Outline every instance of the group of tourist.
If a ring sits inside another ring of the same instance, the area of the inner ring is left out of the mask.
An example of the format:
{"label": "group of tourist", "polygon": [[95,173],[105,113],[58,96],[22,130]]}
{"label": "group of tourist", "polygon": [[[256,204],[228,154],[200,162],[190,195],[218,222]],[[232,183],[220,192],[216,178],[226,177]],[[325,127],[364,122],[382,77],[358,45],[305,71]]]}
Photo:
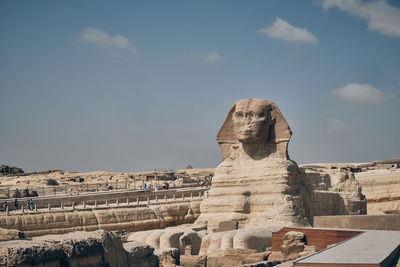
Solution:
{"label": "group of tourist", "polygon": [[[158,183],[153,186],[152,184],[148,184],[148,185],[145,183],[144,182],[143,189],[146,190],[157,192],[159,189]],[[169,184],[168,182],[164,182],[162,185],[162,189],[166,189],[165,190],[169,189]]]}
{"label": "group of tourist", "polygon": [[197,184],[202,187],[207,187],[211,185],[211,177],[207,176],[206,175],[205,180],[199,179],[197,180]]}
{"label": "group of tourist", "polygon": [[[19,209],[19,203],[18,198],[20,198],[25,197],[23,198],[38,196],[37,192],[35,191],[30,192],[28,188],[24,189],[24,190],[21,194],[21,191],[17,188],[16,188],[13,195],[12,196],[14,199],[14,209],[17,210]],[[34,208],[34,203],[32,198],[30,198],[26,200],[27,205],[27,209],[31,210],[31,212]],[[3,212],[7,212],[7,211],[9,208],[9,203],[6,202],[8,201],[4,201],[2,204],[2,208]]]}
{"label": "group of tourist", "polygon": [[18,198],[25,197],[23,198],[30,197],[37,197],[38,195],[37,191],[34,191],[34,189],[31,193],[28,187],[27,188],[26,187],[22,193],[21,192],[18,188],[16,188],[14,193],[13,196],[14,198]]}

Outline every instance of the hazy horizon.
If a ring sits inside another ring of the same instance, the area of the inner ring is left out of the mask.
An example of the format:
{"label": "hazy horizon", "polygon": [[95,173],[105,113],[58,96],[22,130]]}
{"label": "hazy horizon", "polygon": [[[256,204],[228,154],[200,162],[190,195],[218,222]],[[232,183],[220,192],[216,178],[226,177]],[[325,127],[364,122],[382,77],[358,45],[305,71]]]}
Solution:
{"label": "hazy horizon", "polygon": [[235,101],[251,97],[268,99],[275,102],[294,131],[289,147],[289,157],[298,163],[345,162],[366,162],[400,157],[400,102],[400,1],[379,0],[261,1],[121,1],[111,4],[107,1],[6,1],[0,3],[0,164],[19,167],[26,171],[57,169],[76,171],[141,171],[159,169],[183,169],[187,166],[212,168],[219,164],[222,156],[215,137]]}

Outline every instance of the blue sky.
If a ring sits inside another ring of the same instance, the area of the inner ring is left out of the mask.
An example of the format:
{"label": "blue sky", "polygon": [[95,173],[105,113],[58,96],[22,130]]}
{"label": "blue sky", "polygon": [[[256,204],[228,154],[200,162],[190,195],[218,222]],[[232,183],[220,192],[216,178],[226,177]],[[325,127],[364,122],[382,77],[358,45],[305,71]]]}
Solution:
{"label": "blue sky", "polygon": [[190,164],[195,167],[215,167],[220,163],[221,153],[214,139],[232,104],[242,98],[255,97],[273,100],[282,111],[294,133],[288,150],[292,159],[299,163],[324,162],[359,162],[400,157],[400,50],[400,1],[368,0],[272,1],[137,1],[0,1],[0,163],[18,166],[28,170],[59,169],[82,171],[98,170],[135,171],[168,168],[183,168]]}

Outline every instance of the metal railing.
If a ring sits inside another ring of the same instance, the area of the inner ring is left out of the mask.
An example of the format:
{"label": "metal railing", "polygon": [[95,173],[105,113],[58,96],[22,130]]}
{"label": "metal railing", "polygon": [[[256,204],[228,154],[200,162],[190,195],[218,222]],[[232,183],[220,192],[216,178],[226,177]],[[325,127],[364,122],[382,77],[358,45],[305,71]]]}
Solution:
{"label": "metal railing", "polygon": [[22,202],[17,204],[16,208],[13,199],[6,199],[7,206],[0,214],[6,215],[13,214],[27,214],[44,212],[54,210],[79,210],[103,208],[114,207],[126,207],[155,204],[160,203],[158,204],[177,201],[189,201],[192,199],[202,198],[209,195],[205,193],[210,189],[207,186],[202,188],[172,189],[155,191],[141,190],[138,191],[126,190],[119,192],[102,192],[70,196],[58,196],[36,197],[31,198],[33,203],[29,206],[27,202]]}
{"label": "metal railing", "polygon": [[[29,188],[29,196],[24,196],[25,189],[18,190],[20,195],[16,198],[32,197],[36,196],[35,191],[38,196],[70,195],[78,195],[84,192],[96,192],[118,190],[137,190],[144,189],[145,183],[148,189],[150,184],[151,188],[153,188],[158,184],[158,189],[162,189],[163,181],[151,181],[153,182],[145,181],[127,180],[125,181],[120,181],[100,183],[83,183],[75,185],[59,185],[51,186],[35,187]],[[167,181],[169,184],[169,188],[173,189],[190,187],[197,186],[199,185],[196,183],[184,183],[177,181]],[[9,198],[15,198],[16,194],[15,190],[8,188],[0,188],[0,199]]]}

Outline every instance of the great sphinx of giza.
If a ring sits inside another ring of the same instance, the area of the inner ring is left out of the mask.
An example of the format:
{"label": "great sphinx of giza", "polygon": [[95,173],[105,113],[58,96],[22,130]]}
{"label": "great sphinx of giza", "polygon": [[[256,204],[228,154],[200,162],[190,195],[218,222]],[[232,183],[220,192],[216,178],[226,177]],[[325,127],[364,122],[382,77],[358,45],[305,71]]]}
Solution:
{"label": "great sphinx of giza", "polygon": [[[313,191],[313,185],[307,180],[307,176],[299,169],[297,164],[288,157],[288,144],[293,133],[281,112],[273,102],[262,99],[249,98],[236,102],[229,112],[217,136],[217,140],[223,155],[223,159],[220,165],[216,168],[208,198],[204,199],[200,207],[201,214],[196,223],[206,223],[209,230],[216,230],[221,221],[238,221],[239,228],[247,228],[271,225],[302,226],[309,226],[313,215],[346,214],[346,206],[339,193],[334,193],[327,190],[328,194]],[[322,207],[317,207],[320,200]],[[317,181],[319,185],[324,183]]]}

